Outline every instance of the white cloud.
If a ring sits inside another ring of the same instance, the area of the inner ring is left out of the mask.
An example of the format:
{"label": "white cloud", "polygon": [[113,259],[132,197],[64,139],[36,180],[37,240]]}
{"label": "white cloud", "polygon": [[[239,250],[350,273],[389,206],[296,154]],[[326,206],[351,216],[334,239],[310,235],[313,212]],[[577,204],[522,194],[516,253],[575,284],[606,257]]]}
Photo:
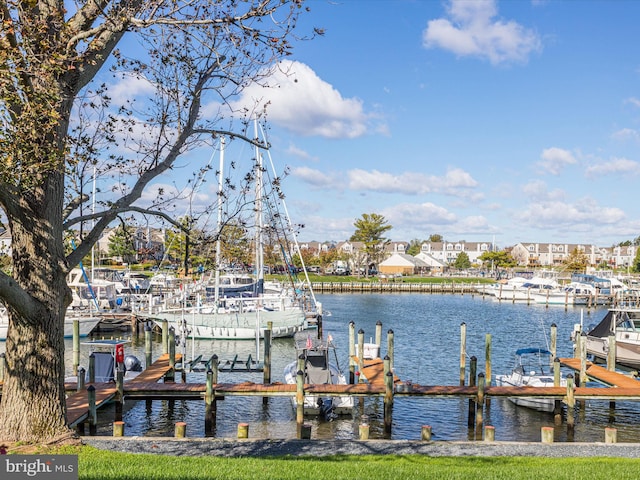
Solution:
{"label": "white cloud", "polygon": [[568,230],[580,230],[586,226],[591,227],[596,220],[600,224],[614,224],[623,220],[626,216],[621,209],[614,207],[605,207],[598,205],[593,198],[581,198],[572,203],[555,200],[549,200],[531,204],[518,215],[520,221],[532,227],[548,230],[550,227],[561,228]]}
{"label": "white cloud", "polygon": [[530,200],[539,201],[551,201],[566,199],[566,193],[562,190],[558,189],[551,191],[549,191],[545,182],[538,180],[527,183],[522,187],[522,191]]}
{"label": "white cloud", "polygon": [[541,50],[542,44],[537,34],[513,21],[504,21],[497,18],[497,9],[495,0],[451,0],[448,5],[447,12],[447,18],[442,18],[429,21],[427,27],[423,33],[423,47],[428,48],[441,48],[452,52],[459,56],[474,56],[487,59],[494,65],[502,63],[515,62],[526,62],[530,54]]}
{"label": "white cloud", "polygon": [[399,225],[412,225],[413,229],[427,228],[434,225],[449,225],[455,223],[457,219],[456,215],[450,212],[446,209],[429,202],[418,204],[407,203],[394,205],[383,210],[383,214],[390,224],[395,228]]}
{"label": "white cloud", "polygon": [[613,139],[625,141],[623,140],[636,140],[636,141],[640,139],[640,135],[637,130],[632,129],[628,128],[624,128],[615,132],[611,135]]}
{"label": "white cloud", "polygon": [[555,147],[553,147],[543,150],[541,157],[541,161],[537,163],[545,172],[554,175],[558,175],[566,166],[576,164],[577,160],[570,151]]}
{"label": "white cloud", "polygon": [[381,172],[377,170],[368,171],[361,169],[355,169],[348,172],[349,186],[352,190],[364,190],[391,193],[415,194],[438,193],[461,196],[468,195],[468,191],[478,186],[478,182],[468,173],[461,169],[455,168],[450,170],[442,177],[412,172],[406,172],[398,175],[390,173]]}
{"label": "white cloud", "polygon": [[300,148],[293,144],[290,144],[286,151],[286,153],[287,153],[296,157],[305,160],[318,160],[312,157],[308,152]]}
{"label": "white cloud", "polygon": [[585,173],[586,177],[598,177],[606,175],[618,174],[623,175],[627,174],[630,175],[638,175],[640,172],[640,163],[635,161],[624,158],[614,158],[609,161],[594,165],[588,167]]}
{"label": "white cloud", "polygon": [[631,97],[627,99],[626,98],[625,103],[629,103],[635,106],[636,107],[640,107],[640,99],[638,99],[634,97]]}
{"label": "white cloud", "polygon": [[244,106],[253,109],[256,102],[267,108],[269,121],[279,125],[298,135],[309,136],[318,136],[330,138],[354,138],[362,136],[371,131],[385,131],[386,126],[372,125],[375,117],[365,112],[362,100],[355,98],[344,98],[338,90],[323,80],[307,65],[294,61],[282,61],[267,82],[268,87],[256,84],[249,85],[243,92],[241,100],[233,104],[237,108]]}
{"label": "white cloud", "polygon": [[444,234],[445,236],[477,234],[485,235],[495,230],[488,223],[487,219],[482,216],[472,216],[461,218],[443,207],[428,202],[419,204],[403,203],[386,208],[381,212],[393,227],[394,237],[416,236],[416,232],[421,232],[426,236],[427,232]]}
{"label": "white cloud", "polygon": [[307,183],[317,187],[336,187],[336,180],[332,177],[318,170],[307,167],[298,167],[293,169],[291,173],[294,177],[298,178]]}
{"label": "white cloud", "polygon": [[124,105],[127,101],[132,101],[137,98],[143,98],[155,95],[155,88],[152,83],[146,79],[139,76],[131,75],[124,73],[122,79],[113,85],[109,87],[108,94],[114,105]]}

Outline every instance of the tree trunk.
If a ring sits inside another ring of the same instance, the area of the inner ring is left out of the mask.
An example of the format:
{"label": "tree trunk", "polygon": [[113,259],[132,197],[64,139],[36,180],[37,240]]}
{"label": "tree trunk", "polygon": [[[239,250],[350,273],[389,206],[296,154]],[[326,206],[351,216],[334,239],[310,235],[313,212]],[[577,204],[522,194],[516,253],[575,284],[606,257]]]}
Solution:
{"label": "tree trunk", "polygon": [[11,217],[13,277],[19,287],[30,295],[30,301],[8,303],[9,323],[6,344],[6,370],[0,405],[0,442],[22,441],[37,442],[56,437],[69,431],[66,422],[66,406],[64,384],[65,367],[64,362],[64,315],[70,300],[70,292],[66,282],[66,269],[62,239],[61,200],[63,179],[62,175],[53,174],[22,203],[23,214]]}

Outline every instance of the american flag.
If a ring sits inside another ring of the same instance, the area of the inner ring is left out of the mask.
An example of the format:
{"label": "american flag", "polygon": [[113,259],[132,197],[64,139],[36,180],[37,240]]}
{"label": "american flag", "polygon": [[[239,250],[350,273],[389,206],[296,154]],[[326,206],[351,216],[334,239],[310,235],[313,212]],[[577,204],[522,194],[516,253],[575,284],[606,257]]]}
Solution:
{"label": "american flag", "polygon": [[313,343],[310,336],[308,336],[307,339],[306,344],[306,348],[309,349],[313,348]]}

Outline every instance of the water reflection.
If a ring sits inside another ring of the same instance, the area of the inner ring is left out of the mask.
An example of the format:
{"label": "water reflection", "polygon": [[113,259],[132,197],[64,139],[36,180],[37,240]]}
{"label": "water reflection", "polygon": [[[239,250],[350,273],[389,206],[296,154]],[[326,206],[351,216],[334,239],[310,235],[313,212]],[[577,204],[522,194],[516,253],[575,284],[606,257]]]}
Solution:
{"label": "water reflection", "polygon": [[[573,356],[573,351],[569,336],[574,324],[581,321],[581,310],[502,303],[471,296],[415,294],[346,294],[342,295],[317,295],[329,315],[324,316],[324,332],[333,336],[342,370],[347,371],[349,322],[354,320],[357,330],[363,329],[367,341],[375,335],[376,322],[381,321],[383,325],[382,356],[388,352],[387,331],[393,329],[395,373],[402,379],[425,385],[455,385],[459,384],[460,324],[465,321],[467,329],[467,356],[477,356],[478,373],[486,371],[484,352],[488,333],[492,338],[492,375],[503,373],[512,367],[514,350],[521,347],[548,346],[551,323],[558,327],[558,356]],[[469,399],[396,397],[393,410],[392,439],[420,439],[422,425],[431,425],[433,440],[464,440],[476,438],[478,432],[468,427]],[[236,437],[238,422],[250,423],[249,436],[253,438],[296,438],[295,413],[288,397],[273,397],[264,402],[262,397],[229,397],[217,403],[217,415],[211,434],[217,437]],[[126,436],[174,436],[175,422],[187,422],[187,436],[201,437],[206,435],[204,401],[136,401],[126,400],[122,414]],[[604,427],[616,427],[618,442],[640,442],[640,430],[637,420],[640,410],[637,402],[617,402],[612,410],[608,401],[587,401],[583,408],[576,407],[573,441],[604,441]],[[540,441],[542,426],[554,426],[554,415],[517,407],[507,399],[492,398],[484,413],[485,424],[494,426],[496,441]],[[329,439],[358,439],[358,428],[363,415],[368,415],[371,438],[384,438],[383,398],[358,399],[353,415],[326,422],[316,418],[305,419],[312,425],[312,438]],[[264,346],[254,342],[196,341],[176,350],[188,358],[201,355],[204,360],[216,353],[221,362],[235,358],[262,357]],[[282,382],[284,366],[296,358],[292,339],[275,339],[272,348],[272,382]],[[263,373],[220,372],[218,381],[236,383],[246,381],[263,382]],[[116,412],[112,404],[99,412],[98,434],[110,436]],[[133,353],[144,362],[145,339],[141,335],[127,347],[127,353]],[[573,440],[564,422],[555,428],[555,440],[559,442]],[[584,324],[599,322],[604,310],[584,314]],[[153,336],[153,358],[162,353],[161,336]],[[205,372],[190,372],[188,382],[205,382]],[[69,372],[72,367],[72,345],[68,340],[65,361]],[[81,345],[81,364],[87,365],[88,347]],[[0,342],[0,353],[5,345]]]}

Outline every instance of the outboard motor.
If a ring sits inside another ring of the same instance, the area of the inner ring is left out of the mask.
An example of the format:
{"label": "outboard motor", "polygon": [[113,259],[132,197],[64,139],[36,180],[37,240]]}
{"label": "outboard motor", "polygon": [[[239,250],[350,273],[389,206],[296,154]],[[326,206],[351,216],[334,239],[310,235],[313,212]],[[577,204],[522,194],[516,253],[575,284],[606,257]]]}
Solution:
{"label": "outboard motor", "polygon": [[135,356],[130,354],[125,357],[124,362],[125,370],[128,371],[141,372],[142,370],[142,366],[140,360]]}
{"label": "outboard motor", "polygon": [[317,402],[320,410],[320,413],[323,417],[325,421],[331,421],[337,418],[338,416],[334,411],[333,402],[331,398],[324,398],[326,399],[319,398]]}

